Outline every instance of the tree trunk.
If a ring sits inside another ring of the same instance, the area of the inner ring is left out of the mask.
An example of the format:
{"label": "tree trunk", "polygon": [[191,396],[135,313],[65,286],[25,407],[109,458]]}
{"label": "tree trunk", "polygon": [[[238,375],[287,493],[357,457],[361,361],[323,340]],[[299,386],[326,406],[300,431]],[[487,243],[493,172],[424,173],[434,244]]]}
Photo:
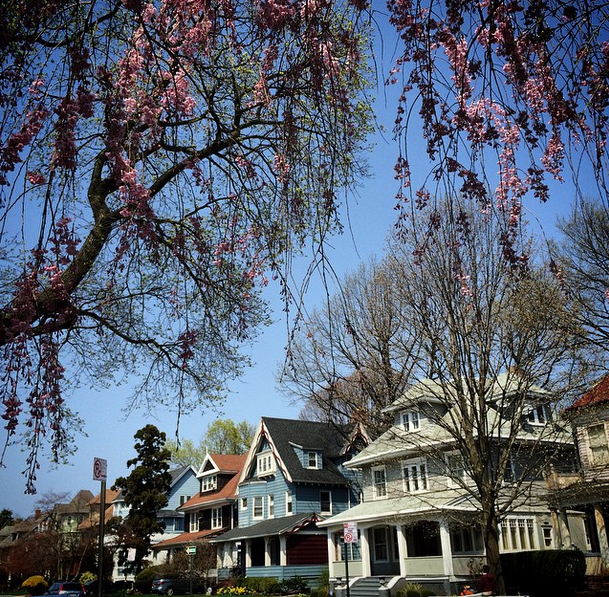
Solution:
{"label": "tree trunk", "polygon": [[506,595],[505,580],[503,574],[500,557],[499,538],[499,524],[496,512],[492,508],[486,512],[485,531],[484,537],[487,561],[490,571],[495,576],[495,595]]}

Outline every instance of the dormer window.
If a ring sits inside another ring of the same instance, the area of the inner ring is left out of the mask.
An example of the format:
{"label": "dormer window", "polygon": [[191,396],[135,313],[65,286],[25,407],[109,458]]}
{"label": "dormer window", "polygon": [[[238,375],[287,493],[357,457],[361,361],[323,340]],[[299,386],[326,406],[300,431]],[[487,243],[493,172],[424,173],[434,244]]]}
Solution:
{"label": "dormer window", "polygon": [[534,408],[528,413],[527,418],[529,422],[534,425],[543,425],[547,423],[550,419],[550,413],[549,408],[545,405],[541,405]]}
{"label": "dormer window", "polygon": [[420,429],[420,416],[418,411],[412,410],[402,411],[401,418],[401,425],[405,431],[415,431]]}
{"label": "dormer window", "polygon": [[211,475],[202,478],[201,483],[201,492],[206,492],[218,489],[217,488],[217,475]]}
{"label": "dormer window", "polygon": [[318,469],[318,456],[317,452],[313,451],[309,451],[307,454],[307,468],[312,469]]}
{"label": "dormer window", "polygon": [[274,475],[276,471],[276,465],[275,460],[271,452],[269,451],[258,454],[257,459],[257,476],[260,477]]}

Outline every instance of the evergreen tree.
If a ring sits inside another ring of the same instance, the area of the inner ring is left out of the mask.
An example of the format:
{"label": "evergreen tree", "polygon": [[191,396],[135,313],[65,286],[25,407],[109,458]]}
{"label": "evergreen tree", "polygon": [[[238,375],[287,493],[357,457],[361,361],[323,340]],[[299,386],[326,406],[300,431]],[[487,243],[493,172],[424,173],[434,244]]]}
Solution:
{"label": "evergreen tree", "polygon": [[163,526],[157,519],[157,512],[167,505],[171,481],[169,470],[171,453],[165,446],[166,435],[155,426],[150,424],[137,431],[134,437],[137,441],[134,446],[138,456],[127,461],[127,466],[133,469],[127,477],[121,477],[117,479],[113,488],[119,489],[124,493],[125,503],[131,509],[124,525],[127,527],[130,545],[125,545],[126,548],[135,548],[134,569],[139,571],[143,559],[150,549],[152,534],[164,532]]}

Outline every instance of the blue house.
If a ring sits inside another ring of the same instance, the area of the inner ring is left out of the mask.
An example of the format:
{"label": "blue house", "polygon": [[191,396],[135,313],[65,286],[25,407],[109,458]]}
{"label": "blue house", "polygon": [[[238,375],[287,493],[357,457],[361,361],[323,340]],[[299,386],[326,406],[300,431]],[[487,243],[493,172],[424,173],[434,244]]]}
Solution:
{"label": "blue house", "polygon": [[[191,466],[184,466],[179,468],[169,471],[172,477],[171,485],[168,497],[168,502],[165,508],[157,512],[157,519],[164,527],[164,532],[161,534],[156,534],[151,537],[152,545],[156,544],[160,542],[179,535],[183,533],[185,529],[185,513],[178,509],[199,492],[199,482],[195,468]],[[154,550],[154,561],[156,564],[161,563],[166,559],[169,551],[163,550]]]}
{"label": "blue house", "polygon": [[317,578],[328,566],[328,550],[325,532],[317,527],[317,522],[359,503],[361,491],[358,472],[342,466],[369,443],[366,433],[359,425],[346,426],[318,422],[262,417],[249,451],[238,485],[238,526],[213,540],[218,546],[219,578],[225,578],[234,573],[251,577],[268,576],[284,579],[296,576],[312,579]]}

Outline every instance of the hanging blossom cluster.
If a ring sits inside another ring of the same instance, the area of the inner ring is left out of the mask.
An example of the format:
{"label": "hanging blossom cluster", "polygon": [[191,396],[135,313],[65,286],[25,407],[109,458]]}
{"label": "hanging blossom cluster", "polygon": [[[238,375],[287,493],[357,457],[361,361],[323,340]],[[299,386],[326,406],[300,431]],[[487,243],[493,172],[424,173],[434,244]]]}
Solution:
{"label": "hanging blossom cluster", "polygon": [[[608,7],[599,0],[592,0],[584,6],[557,1],[505,2],[497,0],[470,0],[433,3],[421,0],[388,0],[392,21],[401,39],[403,51],[389,77],[388,84],[403,84],[395,129],[406,145],[403,159],[407,161],[408,139],[417,134],[408,99],[412,95],[418,98],[418,111],[429,158],[434,164],[434,180],[454,180],[458,192],[484,206],[494,201],[501,210],[508,212],[511,226],[518,226],[523,201],[529,194],[542,201],[549,200],[549,180],[562,181],[569,164],[567,148],[589,158],[590,170],[602,174],[607,166],[606,142],[608,133],[609,87]],[[400,200],[406,199],[410,182],[409,177],[401,181]],[[493,169],[492,153],[496,156]]]}
{"label": "hanging blossom cluster", "polygon": [[[361,48],[366,44],[369,2],[362,0],[125,0],[95,3],[15,0],[0,39],[1,108],[0,137],[0,248],[13,258],[5,224],[27,215],[23,252],[6,270],[13,272],[0,314],[0,340],[5,366],[1,396],[5,426],[10,434],[17,433],[20,417],[31,422],[32,477],[39,438],[48,432],[53,448],[61,452],[62,382],[61,347],[68,330],[76,343],[87,336],[140,355],[179,371],[175,379],[189,377],[204,396],[206,382],[215,388],[239,366],[235,347],[263,317],[257,290],[280,272],[290,250],[308,239],[326,238],[334,223],[337,191],[355,182],[352,167],[366,143],[369,115],[362,91],[368,85]],[[216,370],[200,372],[211,345],[217,359]],[[161,379],[158,369],[149,379]]]}

